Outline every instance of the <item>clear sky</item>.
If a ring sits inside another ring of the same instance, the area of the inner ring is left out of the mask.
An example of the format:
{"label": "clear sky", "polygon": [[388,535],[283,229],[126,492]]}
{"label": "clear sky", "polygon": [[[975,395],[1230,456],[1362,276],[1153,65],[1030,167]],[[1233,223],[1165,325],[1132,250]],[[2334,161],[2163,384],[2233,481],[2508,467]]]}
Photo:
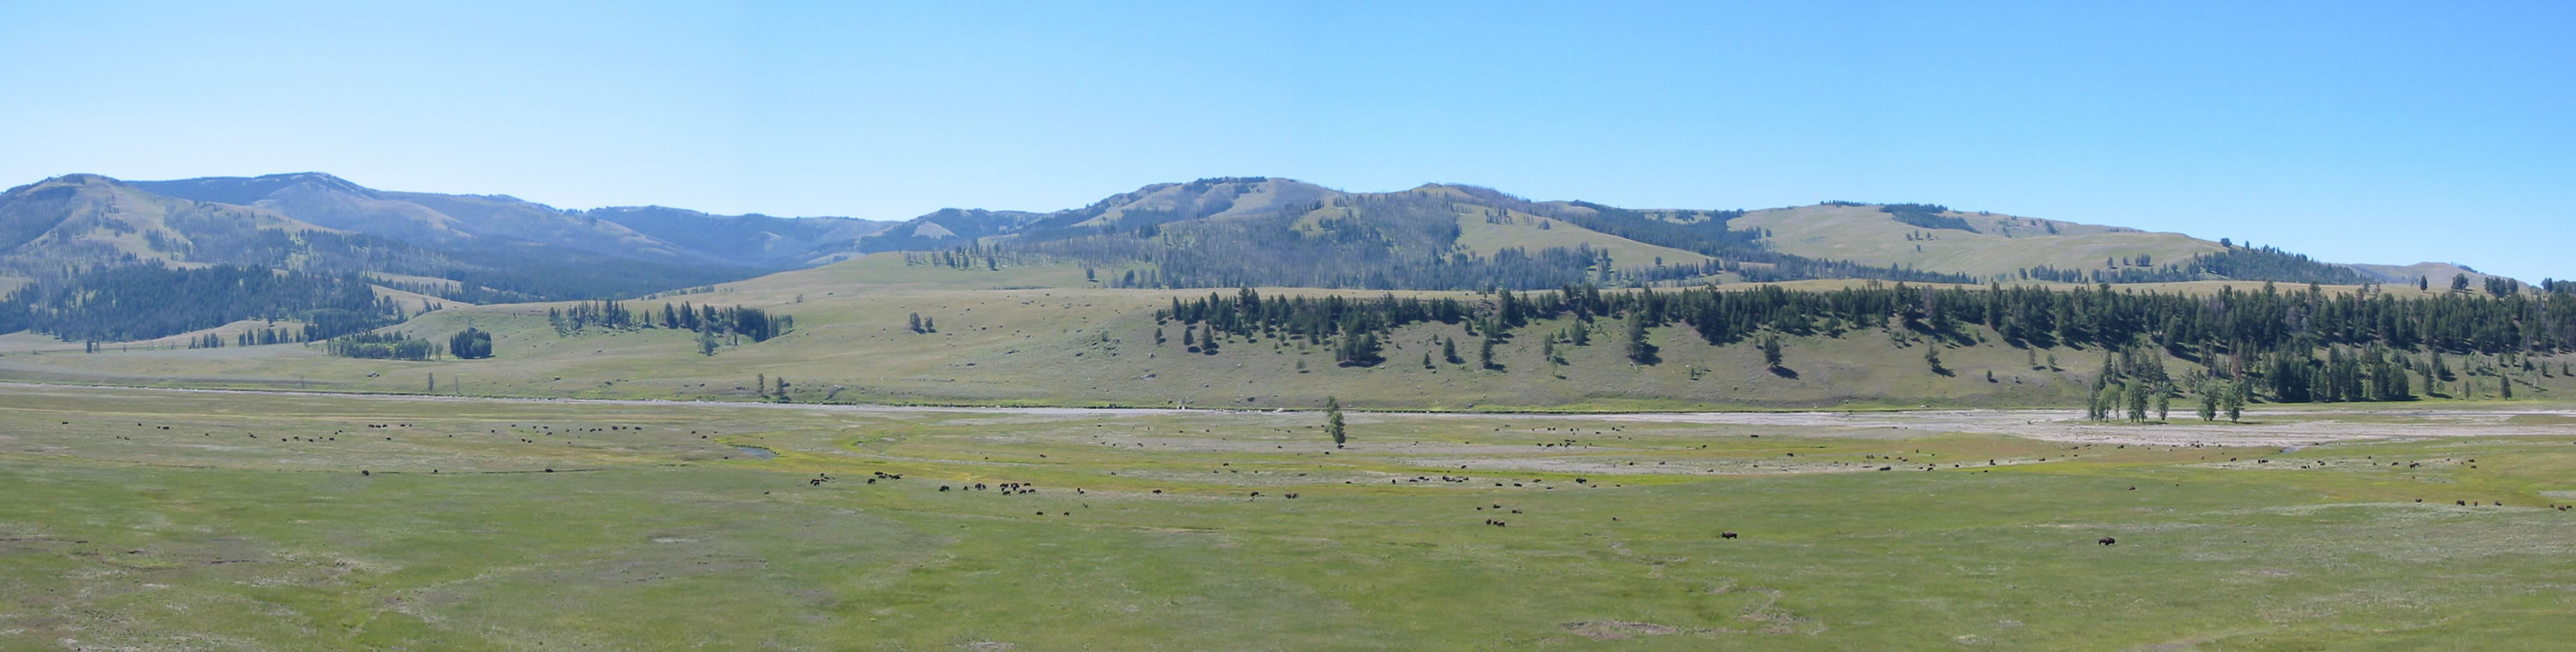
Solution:
{"label": "clear sky", "polygon": [[1392,191],[1431,181],[1479,184],[1538,199],[1582,199],[1633,207],[1756,208],[1841,200],[1912,202],[2238,239],[2347,262],[2455,261],[2527,279],[2575,277],[2576,208],[2576,32],[2576,2],[2220,2],[1340,3],[1287,1],[1126,4],[1075,2],[575,3],[0,3],[0,186],[78,171],[141,180],[319,170],[383,189],[508,194],[570,208],[651,203],[712,211],[902,219],[947,206],[1047,210],[1074,207],[1148,183],[1234,175],[1287,176],[1351,191]]}

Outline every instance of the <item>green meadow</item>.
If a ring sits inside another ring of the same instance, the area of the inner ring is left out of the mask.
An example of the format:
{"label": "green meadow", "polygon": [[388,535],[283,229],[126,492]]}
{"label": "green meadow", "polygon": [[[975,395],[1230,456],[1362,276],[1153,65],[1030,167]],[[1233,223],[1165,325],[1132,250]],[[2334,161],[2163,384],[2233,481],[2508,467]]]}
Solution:
{"label": "green meadow", "polygon": [[2235,426],[2072,424],[2066,411],[1698,416],[1350,413],[1350,444],[1333,447],[1314,412],[883,408],[407,397],[0,385],[0,648],[17,649],[1975,649],[2553,649],[2576,631],[2576,513],[2551,508],[2576,499],[2576,417],[2533,403],[2390,411],[2259,411]]}

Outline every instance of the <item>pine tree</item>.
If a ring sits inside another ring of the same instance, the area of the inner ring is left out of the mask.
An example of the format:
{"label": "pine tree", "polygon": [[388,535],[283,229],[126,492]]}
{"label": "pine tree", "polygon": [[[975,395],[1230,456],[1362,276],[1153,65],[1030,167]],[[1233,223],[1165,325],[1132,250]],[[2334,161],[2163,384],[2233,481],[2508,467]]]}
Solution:
{"label": "pine tree", "polygon": [[1779,338],[1775,335],[1768,335],[1761,341],[1760,347],[1766,367],[1772,369],[1779,369],[1783,362],[1783,351]]}
{"label": "pine tree", "polygon": [[1488,333],[1481,341],[1478,362],[1480,368],[1489,369],[1494,368],[1494,352],[1495,338]]}
{"label": "pine tree", "polygon": [[1632,362],[1643,364],[1653,361],[1654,347],[1647,342],[1647,331],[1645,322],[1642,316],[1632,316],[1628,323],[1624,345],[1625,354]]}
{"label": "pine tree", "polygon": [[924,325],[921,316],[916,312],[909,314],[908,321],[908,330],[915,333],[922,333],[924,330]]}
{"label": "pine tree", "polygon": [[2167,388],[2161,386],[2154,389],[2154,405],[2157,421],[2162,422],[2168,421],[2171,408],[2172,392]]}
{"label": "pine tree", "polygon": [[1328,401],[1326,407],[1326,427],[1337,448],[1341,447],[1346,441],[1346,436],[1344,420],[1340,405],[1336,397],[1328,396]]}
{"label": "pine tree", "polygon": [[1444,361],[1454,364],[1462,361],[1456,350],[1456,344],[1454,338],[1444,338],[1441,344],[1441,356]]}

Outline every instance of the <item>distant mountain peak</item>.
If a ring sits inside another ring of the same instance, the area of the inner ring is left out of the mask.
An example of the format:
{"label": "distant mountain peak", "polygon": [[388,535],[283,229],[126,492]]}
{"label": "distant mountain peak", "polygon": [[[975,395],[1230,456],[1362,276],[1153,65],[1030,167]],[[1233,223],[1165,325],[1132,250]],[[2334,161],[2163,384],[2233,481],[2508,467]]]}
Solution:
{"label": "distant mountain peak", "polygon": [[73,173],[59,176],[40,182],[40,184],[83,185],[123,185],[122,181],[108,176],[91,173]]}

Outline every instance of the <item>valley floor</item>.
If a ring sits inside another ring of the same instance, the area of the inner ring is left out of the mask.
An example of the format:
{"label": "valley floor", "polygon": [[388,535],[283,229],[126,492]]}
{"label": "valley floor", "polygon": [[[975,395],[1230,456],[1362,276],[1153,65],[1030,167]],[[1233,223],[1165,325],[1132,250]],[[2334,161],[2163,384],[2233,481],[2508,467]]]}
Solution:
{"label": "valley floor", "polygon": [[2267,410],[2239,424],[2082,424],[2068,410],[1538,415],[1350,413],[1350,444],[1334,447],[1314,412],[950,408],[487,399],[0,385],[0,627],[0,649],[1305,649],[2546,648],[2576,628],[2576,512],[2553,509],[2576,498],[2576,411],[2558,403]]}

